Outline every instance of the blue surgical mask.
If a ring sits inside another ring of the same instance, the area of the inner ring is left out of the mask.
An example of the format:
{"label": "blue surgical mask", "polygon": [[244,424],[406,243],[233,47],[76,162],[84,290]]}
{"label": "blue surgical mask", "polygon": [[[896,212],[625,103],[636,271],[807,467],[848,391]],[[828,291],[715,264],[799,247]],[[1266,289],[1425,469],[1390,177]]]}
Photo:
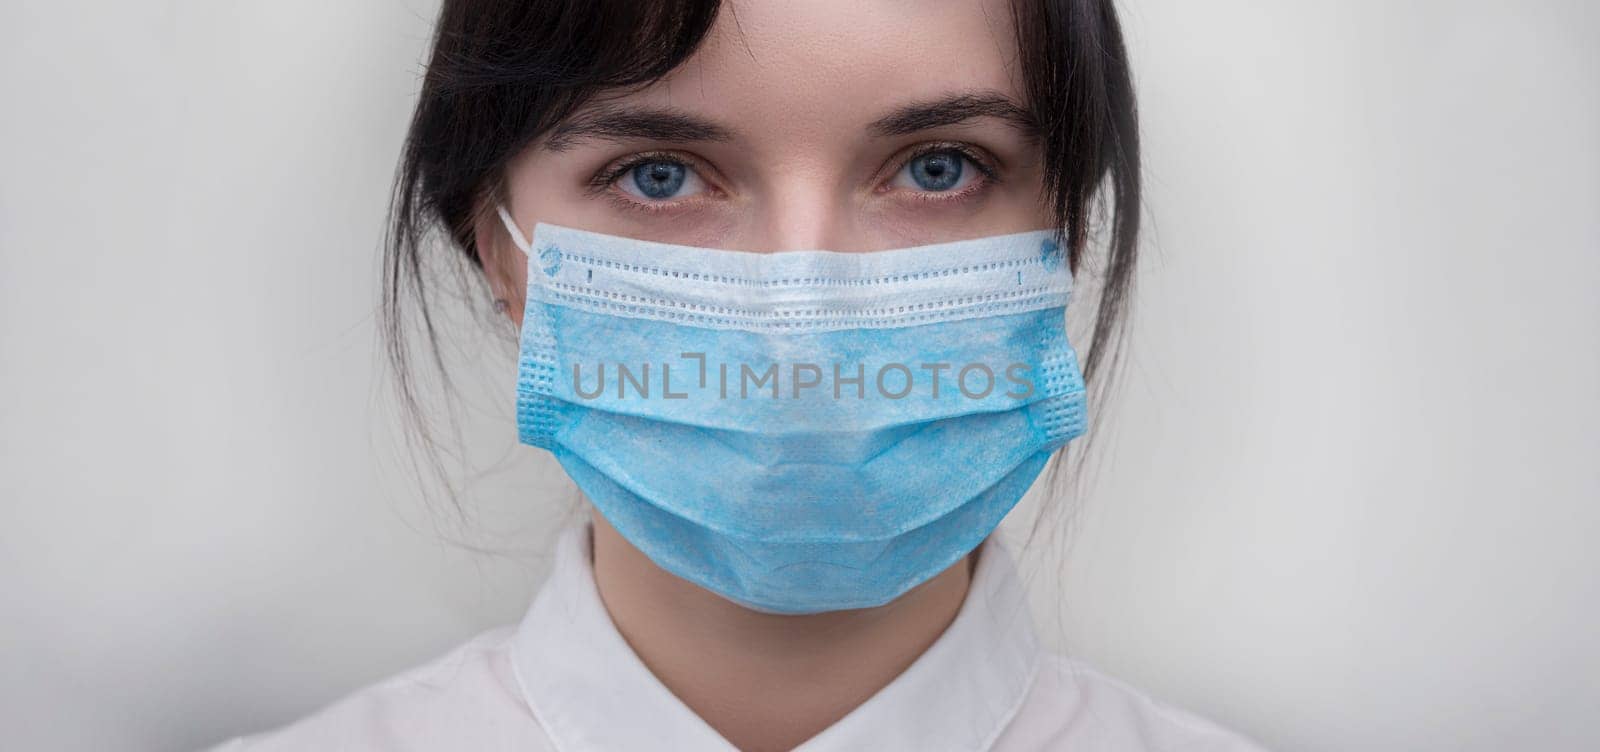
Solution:
{"label": "blue surgical mask", "polygon": [[540,223],[528,242],[502,206],[499,216],[528,258],[528,286],[520,344],[517,413],[521,441],[551,451],[588,499],[621,535],[665,570],[747,607],[772,613],[809,613],[883,605],[956,563],[991,533],[1039,475],[1053,451],[1085,430],[1084,382],[1064,327],[1071,275],[1053,232],[1035,231],[876,252],[795,251],[755,253],[650,242]]}

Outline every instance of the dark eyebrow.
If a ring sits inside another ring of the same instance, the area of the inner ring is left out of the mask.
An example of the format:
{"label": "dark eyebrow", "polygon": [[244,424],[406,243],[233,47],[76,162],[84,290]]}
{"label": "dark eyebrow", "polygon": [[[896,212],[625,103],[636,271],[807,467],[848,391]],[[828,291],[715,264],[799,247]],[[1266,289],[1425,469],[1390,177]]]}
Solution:
{"label": "dark eyebrow", "polygon": [[982,117],[995,117],[1006,121],[1030,137],[1037,137],[1040,130],[1031,114],[1009,97],[997,91],[987,90],[954,94],[936,99],[917,102],[900,107],[872,123],[868,128],[878,136],[898,136],[943,126],[956,124]]}
{"label": "dark eyebrow", "polygon": [[736,133],[730,129],[710,121],[668,108],[624,108],[606,107],[582,114],[554,128],[545,141],[544,148],[556,152],[564,151],[580,140],[589,139],[615,140],[642,139],[676,142],[728,141],[736,138]]}
{"label": "dark eyebrow", "polygon": [[[546,137],[543,148],[553,152],[561,152],[586,139],[612,140],[640,139],[680,143],[735,140],[736,131],[711,121],[669,108],[605,107],[581,114],[557,126]],[[899,136],[985,117],[1001,118],[1033,139],[1040,132],[1032,115],[1010,98],[996,91],[988,90],[955,94],[902,106],[869,124],[869,131],[879,137]]]}

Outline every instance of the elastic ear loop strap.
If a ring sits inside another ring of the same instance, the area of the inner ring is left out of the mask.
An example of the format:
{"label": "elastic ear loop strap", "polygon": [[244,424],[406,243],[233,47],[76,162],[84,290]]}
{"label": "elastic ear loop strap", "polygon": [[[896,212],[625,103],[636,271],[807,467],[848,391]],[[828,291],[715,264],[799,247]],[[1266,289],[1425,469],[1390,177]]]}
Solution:
{"label": "elastic ear loop strap", "polygon": [[496,203],[496,210],[503,224],[520,250],[531,255],[531,244],[522,233],[502,203]]}

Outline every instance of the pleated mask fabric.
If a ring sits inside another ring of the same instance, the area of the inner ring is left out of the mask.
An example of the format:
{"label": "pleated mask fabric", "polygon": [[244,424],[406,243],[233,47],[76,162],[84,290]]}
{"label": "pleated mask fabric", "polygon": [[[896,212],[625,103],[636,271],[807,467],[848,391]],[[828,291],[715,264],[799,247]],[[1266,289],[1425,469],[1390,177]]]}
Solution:
{"label": "pleated mask fabric", "polygon": [[1072,279],[1055,233],[1041,230],[875,252],[793,251],[761,253],[656,243],[539,222],[528,240],[501,205],[501,221],[528,258],[527,294],[520,339],[517,416],[521,442],[549,450],[609,523],[661,568],[750,608],[773,613],[800,614],[883,605],[954,564],[989,535],[1037,478],[1052,452],[1085,430],[1085,387],[1077,358],[1064,330]]}

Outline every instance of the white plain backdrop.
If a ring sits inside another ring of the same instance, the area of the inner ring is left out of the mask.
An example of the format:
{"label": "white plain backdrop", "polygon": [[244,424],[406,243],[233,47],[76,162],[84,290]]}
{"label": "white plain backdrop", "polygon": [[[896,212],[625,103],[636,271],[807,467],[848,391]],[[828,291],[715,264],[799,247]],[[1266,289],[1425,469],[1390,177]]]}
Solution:
{"label": "white plain backdrop", "polygon": [[[1600,231],[1600,7],[1589,1],[1280,2],[1128,0],[1123,4],[1144,115],[1150,223],[1128,370],[1101,426],[1094,482],[1080,502],[1062,577],[1037,576],[1040,604],[1061,603],[1061,644],[1116,675],[1284,750],[1575,750],[1600,748]],[[435,6],[423,0],[132,3],[14,0],[0,8],[0,663],[0,745],[8,749],[182,750],[292,720],[358,687],[430,658],[484,628],[517,619],[543,574],[542,549],[575,497],[554,463],[512,435],[510,356],[481,319],[458,321],[459,332],[482,331],[450,356],[469,368],[461,429],[474,462],[493,465],[464,501],[470,521],[417,497],[375,344],[377,259],[384,209]]]}

